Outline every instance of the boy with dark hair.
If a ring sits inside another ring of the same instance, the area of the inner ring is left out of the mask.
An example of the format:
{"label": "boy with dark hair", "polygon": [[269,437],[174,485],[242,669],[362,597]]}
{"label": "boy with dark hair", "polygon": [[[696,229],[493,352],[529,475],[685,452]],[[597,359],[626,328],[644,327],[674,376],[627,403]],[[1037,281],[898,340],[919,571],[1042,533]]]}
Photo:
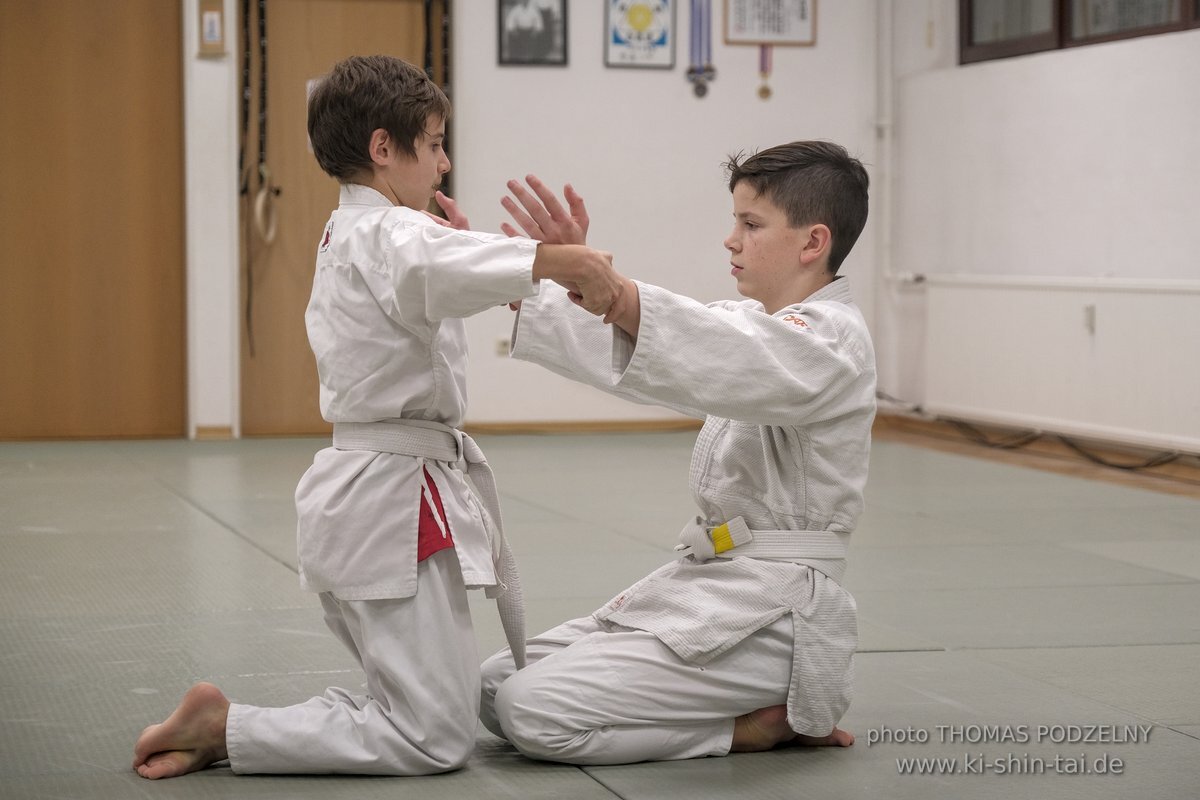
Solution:
{"label": "boy with dark hair", "polygon": [[[835,727],[849,705],[857,627],[854,600],[841,585],[848,537],[862,511],[875,399],[875,360],[867,327],[837,269],[862,231],[867,215],[868,173],[842,147],[826,142],[792,142],[728,162],[735,226],[725,241],[739,293],[750,299],[705,305],[646,283],[624,280],[622,296],[606,317],[611,334],[549,287],[519,306],[512,355],[634,401],[662,405],[705,419],[693,454],[689,480],[702,513],[680,533],[680,559],[654,571],[588,617],[571,620],[527,642],[529,667],[516,673],[510,650],[485,661],[483,723],[529,757],[580,764],[605,764],[711,756],[792,744],[850,745],[854,736]],[[567,211],[537,178],[529,177],[536,199],[515,180],[508,185],[520,202],[502,201],[522,229],[543,241],[584,242],[589,219],[581,197],[567,186]]]}
{"label": "boy with dark hair", "polygon": [[[353,57],[336,65],[310,97],[308,128],[321,168],[341,182],[340,201],[318,241],[313,289],[305,320],[319,373],[321,414],[334,425],[332,447],[319,451],[296,489],[298,557],[301,585],[319,594],[327,625],[362,665],[368,686],[365,695],[334,688],[300,705],[272,709],[231,703],[213,684],[196,684],[166,722],[146,728],[135,745],[134,768],[145,778],[174,777],[226,758],[237,773],[350,773],[416,776],[461,768],[474,748],[481,682],[465,589],[485,587],[499,599],[506,633],[520,665],[525,631],[516,572],[502,532],[494,482],[477,444],[459,430],[465,415],[466,316],[531,295],[542,278],[562,282],[585,313],[605,313],[621,288],[609,255],[578,244],[546,244],[469,231],[466,218],[437,187],[451,166],[443,148],[449,101],[420,70],[395,57]],[[424,211],[435,195],[450,221],[439,221]]]}

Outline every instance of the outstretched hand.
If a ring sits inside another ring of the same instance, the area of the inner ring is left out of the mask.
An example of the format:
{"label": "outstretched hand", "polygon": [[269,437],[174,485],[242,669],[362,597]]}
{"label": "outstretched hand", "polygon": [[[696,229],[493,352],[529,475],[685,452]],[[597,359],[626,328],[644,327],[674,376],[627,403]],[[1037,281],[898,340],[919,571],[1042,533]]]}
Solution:
{"label": "outstretched hand", "polygon": [[[502,198],[501,204],[521,229],[507,223],[501,223],[501,229],[510,237],[520,236],[522,231],[531,238],[548,245],[585,245],[590,220],[582,196],[568,183],[564,188],[565,207],[548,187],[534,175],[527,175],[525,180],[528,187],[515,179],[506,184],[512,195]],[[602,317],[605,323],[617,325],[632,336],[637,337],[640,319],[640,302],[637,287],[612,268],[612,254],[587,248],[587,255],[582,258],[576,253],[567,269],[547,270],[544,275],[567,289],[569,299],[593,315]],[[519,304],[509,304],[515,310],[519,310]],[[554,257],[545,253],[548,261]]]}
{"label": "outstretched hand", "polygon": [[[590,222],[583,199],[570,184],[565,185],[563,193],[567,203],[566,209],[551,190],[535,175],[527,175],[528,189],[517,180],[510,180],[506,185],[517,201],[507,196],[501,199],[501,204],[523,231],[531,238],[550,244],[585,244],[588,227]],[[509,223],[502,223],[501,228],[508,236],[520,236],[520,232]]]}

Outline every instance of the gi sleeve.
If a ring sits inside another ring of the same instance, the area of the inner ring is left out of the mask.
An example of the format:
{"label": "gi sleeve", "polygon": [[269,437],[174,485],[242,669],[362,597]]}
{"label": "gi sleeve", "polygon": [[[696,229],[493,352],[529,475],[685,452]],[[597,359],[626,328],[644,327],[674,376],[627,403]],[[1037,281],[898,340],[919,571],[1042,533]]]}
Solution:
{"label": "gi sleeve", "polygon": [[443,319],[467,317],[493,307],[525,298],[534,293],[533,264],[538,243],[530,239],[446,228],[430,221],[397,215],[395,223],[385,229],[385,258],[393,277],[396,309],[402,322],[437,322]]}
{"label": "gi sleeve", "polygon": [[658,404],[656,400],[645,398],[616,386],[618,352],[632,352],[633,340],[617,327],[604,324],[601,318],[591,314],[569,300],[565,288],[551,281],[542,281],[537,296],[523,301],[514,323],[511,355],[515,358],[536,363],[557,374],[639,403]]}
{"label": "gi sleeve", "polygon": [[867,349],[869,340],[861,317],[842,302],[799,303],[771,316],[755,303],[719,303],[708,306],[658,287],[638,282],[641,318],[637,342],[615,328],[609,332],[602,353],[598,336],[584,328],[585,322],[540,302],[533,307],[529,319],[519,319],[515,356],[540,363],[557,372],[639,402],[660,404],[694,417],[712,415],[762,425],[794,425],[856,412],[873,402],[873,371]]}

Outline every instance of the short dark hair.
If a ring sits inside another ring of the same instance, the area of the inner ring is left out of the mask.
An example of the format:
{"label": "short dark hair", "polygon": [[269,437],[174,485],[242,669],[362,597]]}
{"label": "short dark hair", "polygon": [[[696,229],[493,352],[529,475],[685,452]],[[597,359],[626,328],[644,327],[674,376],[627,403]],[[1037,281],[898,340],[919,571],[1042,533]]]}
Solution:
{"label": "short dark hair", "polygon": [[850,156],[842,146],[827,141],[797,141],[763,150],[747,158],[741,153],[731,157],[725,166],[729,174],[729,189],[731,193],[740,182],[745,181],[760,195],[764,195],[786,214],[789,224],[794,227],[820,223],[829,226],[832,239],[829,258],[829,271],[835,274],[864,228],[868,213],[868,174],[860,161]]}
{"label": "short dark hair", "polygon": [[432,115],[445,119],[450,115],[451,105],[444,93],[422,70],[400,59],[382,55],[353,56],[338,63],[319,82],[309,97],[307,124],[309,135],[317,161],[324,171],[340,181],[346,182],[373,164],[368,150],[371,137],[376,129],[384,129],[396,145],[409,155],[415,157],[415,144],[425,131],[426,120]]}

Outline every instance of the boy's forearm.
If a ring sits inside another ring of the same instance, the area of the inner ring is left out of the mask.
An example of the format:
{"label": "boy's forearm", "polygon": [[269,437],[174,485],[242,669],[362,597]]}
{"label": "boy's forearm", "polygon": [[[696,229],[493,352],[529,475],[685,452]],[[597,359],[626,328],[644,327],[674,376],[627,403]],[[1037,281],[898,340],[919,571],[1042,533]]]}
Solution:
{"label": "boy's forearm", "polygon": [[585,245],[565,244],[550,244],[539,242],[536,250],[532,274],[533,280],[548,279],[563,284],[574,284],[594,270],[599,252]]}
{"label": "boy's forearm", "polygon": [[606,317],[605,322],[615,325],[623,330],[633,339],[637,339],[640,326],[640,296],[636,285],[633,280],[623,277],[621,294]]}

